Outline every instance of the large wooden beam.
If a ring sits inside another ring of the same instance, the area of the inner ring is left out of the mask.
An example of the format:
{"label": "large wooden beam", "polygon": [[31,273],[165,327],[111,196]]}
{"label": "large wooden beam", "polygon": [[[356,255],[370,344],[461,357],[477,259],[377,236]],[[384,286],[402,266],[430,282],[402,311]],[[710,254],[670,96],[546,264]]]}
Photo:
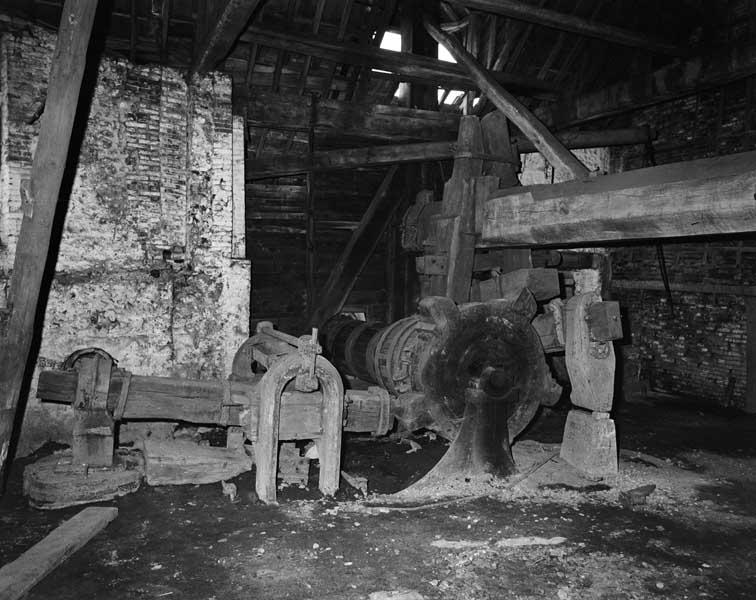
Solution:
{"label": "large wooden beam", "polygon": [[221,6],[217,7],[215,11],[216,15],[214,21],[208,24],[208,28],[196,52],[192,67],[192,72],[202,74],[215,68],[230,52],[237,39],[246,27],[248,22],[261,0],[221,0]]}
{"label": "large wooden beam", "polygon": [[[273,31],[252,25],[241,37],[243,41],[282,50],[308,55],[340,64],[350,64],[389,72],[397,76],[399,80],[460,89],[478,89],[478,84],[462,66],[433,58],[381,49],[376,47],[344,42],[331,41],[309,35],[288,33],[283,31]],[[555,90],[551,85],[533,78],[526,78],[499,72],[490,72],[488,76],[500,83],[516,90],[552,94]]]}
{"label": "large wooden beam", "polygon": [[554,185],[541,185],[503,190],[488,201],[481,219],[481,246],[514,246],[593,244],[606,242],[756,232],[756,151],[732,155],[666,165],[595,178],[586,182],[571,182]]}
{"label": "large wooden beam", "polygon": [[699,56],[665,66],[648,75],[640,75],[586,94],[565,97],[553,106],[544,107],[539,115],[554,127],[569,127],[601,118],[612,116],[676,99],[756,74],[756,43],[745,46],[728,48],[706,56]]}
{"label": "large wooden beam", "polygon": [[361,138],[365,140],[390,141],[395,143],[414,141],[435,141],[454,140],[459,126],[459,114],[380,104],[364,104],[328,99],[318,99],[313,111],[312,96],[281,95],[257,90],[251,92],[246,103],[247,125],[253,127],[281,129],[301,132],[304,141],[312,123],[317,140],[322,144],[325,139]]}
{"label": "large wooden beam", "polygon": [[398,168],[395,164],[388,171],[339,258],[321,292],[318,303],[310,318],[310,324],[314,327],[319,327],[329,318],[339,312],[343,307],[360,274],[375,250],[393,215],[397,205],[395,198],[389,196],[388,192]]}
{"label": "large wooden beam", "polygon": [[[559,133],[555,134],[558,140],[566,147],[571,150],[577,149],[596,148],[628,145],[645,144],[656,139],[656,131],[650,128],[625,128],[588,131],[579,131]],[[534,144],[529,140],[515,136],[513,142],[520,153],[530,153],[538,151]]]}
{"label": "large wooden beam", "polygon": [[[261,90],[255,90],[249,94],[245,103],[247,127],[300,132],[302,142],[306,142],[311,123],[320,145],[332,140],[357,139],[361,140],[390,141],[396,143],[409,142],[454,141],[459,127],[459,114],[380,104],[362,104],[330,99],[318,99],[314,111],[312,96],[283,95]],[[569,149],[599,147],[645,143],[654,139],[656,132],[637,128],[599,130],[557,133],[556,137]],[[522,136],[513,139],[521,153],[536,152],[535,145]]]}
{"label": "large wooden beam", "polygon": [[574,15],[535,6],[531,4],[514,0],[448,0],[453,4],[463,6],[471,10],[482,11],[507,17],[585,36],[599,39],[612,43],[631,47],[640,48],[661,54],[676,56],[683,56],[687,54],[686,50],[678,46],[618,27],[596,22]]}
{"label": "large wooden beam", "polygon": [[302,173],[385,165],[432,160],[447,159],[453,157],[456,147],[455,142],[431,142],[408,144],[379,146],[315,152],[308,155],[285,156],[267,159],[258,159],[248,160],[246,166],[246,178],[248,182],[262,178],[277,177]]}
{"label": "large wooden beam", "polygon": [[5,335],[0,332],[0,470],[4,465],[7,457],[18,404],[33,338],[43,276],[45,269],[54,219],[66,163],[73,124],[77,109],[90,35],[98,0],[66,0],[62,11],[56,47],[51,66],[45,109],[41,118],[40,132],[33,160],[28,198],[23,204],[23,217],[17,244],[10,286],[10,314]]}
{"label": "large wooden beam", "polygon": [[[401,144],[340,149],[272,158],[256,159],[252,158],[246,161],[246,181],[311,172],[377,166],[391,164],[453,159],[458,152],[458,145],[455,140],[434,142]],[[568,148],[574,149],[636,144],[643,144],[653,139],[654,131],[644,128],[629,128],[625,129],[565,133],[556,137]],[[513,138],[513,142],[519,152],[526,153],[537,151],[535,145],[527,139]]]}
{"label": "large wooden beam", "polygon": [[436,41],[445,47],[456,60],[467,68],[481,90],[487,95],[489,99],[534,145],[554,168],[563,168],[572,175],[574,179],[582,179],[589,175],[588,169],[561,143],[535,115],[516,98],[499,85],[481,66],[472,55],[468,53],[456,39],[435,27],[429,22],[425,20],[425,27]]}

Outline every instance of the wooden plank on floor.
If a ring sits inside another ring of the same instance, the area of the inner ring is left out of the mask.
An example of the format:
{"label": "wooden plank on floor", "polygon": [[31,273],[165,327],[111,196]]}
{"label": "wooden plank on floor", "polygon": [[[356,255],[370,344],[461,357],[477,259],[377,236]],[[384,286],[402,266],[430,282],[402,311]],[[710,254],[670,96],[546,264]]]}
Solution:
{"label": "wooden plank on floor", "polygon": [[47,575],[83,546],[93,537],[107,526],[118,514],[118,509],[114,507],[88,507],[66,521],[47,536],[28,550],[16,560],[0,568],[0,597],[4,600],[16,600],[24,596]]}

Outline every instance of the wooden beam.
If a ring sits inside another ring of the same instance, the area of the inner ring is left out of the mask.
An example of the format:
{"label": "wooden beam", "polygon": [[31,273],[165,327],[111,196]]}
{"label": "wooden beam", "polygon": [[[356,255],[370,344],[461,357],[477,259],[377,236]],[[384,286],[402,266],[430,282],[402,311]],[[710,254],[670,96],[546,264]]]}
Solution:
{"label": "wooden beam", "polygon": [[455,142],[435,142],[386,146],[375,146],[360,148],[314,152],[310,155],[284,156],[268,159],[248,160],[246,166],[246,178],[248,182],[259,179],[311,172],[371,166],[377,166],[449,158],[455,154]]}
{"label": "wooden beam", "polygon": [[14,561],[0,568],[0,597],[6,600],[17,600],[23,597],[48,574],[56,568],[102,530],[118,515],[118,509],[114,507],[88,507],[66,521]]}
{"label": "wooden beam", "polygon": [[[399,76],[400,80],[461,89],[476,89],[478,85],[462,66],[433,58],[381,49],[373,46],[327,40],[310,35],[289,33],[282,31],[274,31],[257,26],[251,26],[241,37],[242,41],[311,56],[341,64],[349,64],[387,71]],[[549,84],[530,78],[525,78],[508,74],[492,72],[488,75],[501,84],[525,92],[551,93],[555,91]]]}
{"label": "wooden beam", "polygon": [[[560,133],[555,134],[557,139],[566,147],[571,150],[578,149],[607,147],[628,145],[645,144],[656,139],[656,131],[650,128],[627,128],[586,131],[579,131]],[[518,137],[514,137],[513,141],[519,153],[530,153],[538,151],[535,145],[529,140]]]}
{"label": "wooden beam", "polygon": [[202,74],[215,68],[230,52],[238,37],[246,27],[248,22],[261,0],[225,0],[224,4],[218,11],[214,22],[200,43],[194,59],[191,71],[195,73]]}
{"label": "wooden beam", "polygon": [[659,54],[675,56],[683,56],[687,54],[686,50],[678,46],[618,27],[592,21],[573,15],[535,6],[515,0],[447,0],[451,3],[466,7],[471,10],[487,12],[563,31],[568,31],[579,35],[600,39],[610,43],[648,50]]}
{"label": "wooden beam", "polygon": [[288,129],[299,131],[305,136],[312,125],[317,138],[341,139],[351,137],[395,142],[455,140],[459,122],[459,115],[383,104],[361,104],[337,100],[319,99],[312,123],[312,96],[281,95],[259,90],[251,92],[246,103],[247,125],[253,127]]}
{"label": "wooden beam", "polygon": [[[110,411],[117,410],[126,378],[129,377],[128,393],[122,416],[122,420],[181,421],[228,426],[244,426],[251,442],[257,440],[260,398],[259,375],[252,379],[230,381],[231,407],[223,406],[227,384],[220,380],[191,380],[176,378],[130,375],[116,368],[110,382],[107,404]],[[280,439],[310,439],[317,436],[321,430],[321,412],[323,397],[321,392],[304,393],[293,390],[282,393]],[[74,371],[53,371],[45,370],[40,373],[38,395],[39,400],[67,404],[73,403],[79,375]],[[360,411],[351,406],[344,426],[346,431],[370,431],[375,429],[375,415],[370,411]]]}
{"label": "wooden beam", "polygon": [[548,129],[533,113],[511,94],[499,85],[462,46],[456,39],[442,32],[426,20],[424,25],[437,42],[445,47],[457,61],[463,64],[469,71],[481,90],[487,95],[489,99],[535,146],[552,166],[564,169],[576,179],[588,177],[588,170]]}
{"label": "wooden beam", "polygon": [[538,114],[554,127],[564,128],[662,103],[726,84],[756,74],[756,43],[744,46],[728,48],[707,56],[700,56],[662,67],[651,74],[633,77],[590,93],[562,98],[556,105],[544,108]]}
{"label": "wooden beam", "polygon": [[363,216],[358,227],[353,232],[347,244],[332,271],[320,295],[318,303],[310,318],[310,324],[315,327],[322,325],[326,320],[340,311],[344,305],[359,276],[375,250],[393,215],[398,204],[388,192],[399,166],[395,165],[390,167]]}
{"label": "wooden beam", "polygon": [[[358,168],[391,164],[453,159],[458,152],[458,144],[454,141],[442,141],[440,142],[414,143],[333,150],[263,159],[249,159],[246,164],[246,181],[318,171]],[[653,139],[654,131],[646,128],[630,128],[590,132],[573,132],[556,136],[566,147],[571,149],[637,144],[643,144]],[[533,143],[528,140],[513,138],[519,152],[525,153],[537,151]]]}
{"label": "wooden beam", "polygon": [[97,0],[66,0],[62,11],[56,47],[51,66],[45,109],[42,115],[37,145],[33,160],[28,198],[22,204],[23,215],[10,283],[10,314],[4,339],[0,338],[0,470],[4,465],[7,457],[20,394],[32,344],[42,282],[45,269],[54,219],[65,169],[72,129],[77,108],[91,30],[97,7]]}
{"label": "wooden beam", "polygon": [[503,190],[486,203],[480,242],[481,246],[514,245],[524,246],[545,245],[592,244],[604,242],[756,232],[756,151],[732,155],[666,165],[595,178],[586,182],[571,182],[554,185],[540,185]]}

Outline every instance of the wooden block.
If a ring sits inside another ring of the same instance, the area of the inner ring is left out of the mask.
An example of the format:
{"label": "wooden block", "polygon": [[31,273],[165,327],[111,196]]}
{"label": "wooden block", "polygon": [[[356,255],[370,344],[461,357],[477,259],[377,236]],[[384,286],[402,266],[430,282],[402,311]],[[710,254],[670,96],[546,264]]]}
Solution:
{"label": "wooden block", "polygon": [[516,270],[520,268],[531,268],[531,249],[484,250],[476,251],[473,269],[475,272],[497,269],[504,273]]}
{"label": "wooden block", "polygon": [[509,289],[517,289],[523,287],[528,288],[537,301],[546,301],[560,295],[560,289],[558,273],[556,269],[536,268],[530,269],[518,269],[504,274],[499,277],[499,285],[502,293],[506,293]]}
{"label": "wooden block", "polygon": [[246,437],[245,433],[242,427],[228,427],[226,433],[227,438],[226,443],[226,447],[229,449],[238,450],[243,448]]}
{"label": "wooden block", "polygon": [[110,359],[99,354],[83,355],[78,359],[79,369],[74,401],[74,420],[72,448],[74,463],[107,468],[113,464],[114,439],[114,424],[107,410],[112,364]]}
{"label": "wooden block", "polygon": [[147,439],[144,443],[145,471],[146,480],[149,485],[206,484],[230,479],[250,470],[253,465],[253,459],[242,450],[219,447],[200,446],[192,442],[180,441],[162,441]]}
{"label": "wooden block", "polygon": [[480,301],[484,302],[495,299],[500,298],[501,294],[498,282],[498,278],[493,278],[480,281],[479,286]]}
{"label": "wooden block", "polygon": [[417,273],[427,275],[442,275],[447,273],[448,263],[448,257],[445,255],[426,255],[416,257],[415,261]]}
{"label": "wooden block", "polygon": [[603,301],[594,303],[589,306],[586,316],[591,339],[595,341],[602,341],[606,342],[614,340],[621,339],[623,336],[619,302],[613,301]]}
{"label": "wooden block", "polygon": [[98,467],[108,467],[113,465],[114,441],[114,424],[109,414],[103,410],[80,410],[75,410],[73,434],[72,442],[73,458],[76,464]]}
{"label": "wooden block", "polygon": [[618,471],[618,461],[615,424],[606,412],[592,412],[574,409],[569,412],[565,426],[564,435],[560,453],[560,457],[589,477],[597,479],[614,476]]}
{"label": "wooden block", "polygon": [[564,345],[560,343],[556,328],[556,322],[553,314],[547,313],[536,315],[531,324],[538,334],[542,344],[543,348],[546,353],[552,353],[564,351]]}
{"label": "wooden block", "polygon": [[290,485],[307,486],[309,475],[309,459],[301,456],[299,450],[293,442],[286,442],[281,444],[279,450],[278,467],[279,475],[283,484]]}
{"label": "wooden block", "polygon": [[44,457],[26,466],[23,475],[23,493],[28,499],[30,505],[42,510],[53,510],[78,505],[109,500],[138,490],[144,474],[144,462],[141,452],[132,449],[120,448],[116,451],[113,467],[84,467],[73,463],[70,449]]}
{"label": "wooden block", "polygon": [[16,600],[24,596],[40,581],[103,529],[118,515],[118,509],[114,507],[88,507],[64,523],[14,561],[0,568],[0,598],[7,600]]}
{"label": "wooden block", "polygon": [[572,388],[570,397],[573,404],[590,410],[607,412],[611,410],[614,390],[615,366],[615,355],[612,343],[591,340],[586,318],[589,307],[600,300],[600,295],[593,293],[573,296],[567,303],[565,313],[565,360]]}

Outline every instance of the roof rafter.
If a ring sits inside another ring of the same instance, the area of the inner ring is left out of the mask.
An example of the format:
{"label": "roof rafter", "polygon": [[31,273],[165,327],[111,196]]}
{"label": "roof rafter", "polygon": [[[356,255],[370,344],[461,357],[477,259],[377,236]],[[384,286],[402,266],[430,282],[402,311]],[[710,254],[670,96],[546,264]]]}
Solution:
{"label": "roof rafter", "polygon": [[261,0],[221,0],[221,6],[216,6],[214,23],[209,27],[199,44],[191,69],[193,73],[204,73],[213,69],[229,54],[235,42],[246,26],[249,20],[261,2]]}
{"label": "roof rafter", "polygon": [[452,3],[474,10],[497,14],[503,16],[585,36],[597,38],[612,43],[644,49],[665,55],[680,56],[685,56],[688,51],[675,45],[615,26],[595,22],[573,15],[531,5],[513,0],[446,0]]}
{"label": "roof rafter", "polygon": [[[380,49],[372,46],[330,41],[308,35],[292,34],[252,25],[241,37],[242,41],[313,56],[340,64],[348,64],[374,68],[399,75],[403,80],[438,85],[441,81],[446,86],[462,89],[477,89],[477,85],[462,66],[432,58]],[[499,83],[518,90],[535,92],[541,95],[553,92],[552,87],[535,79],[500,73],[490,73]]]}

